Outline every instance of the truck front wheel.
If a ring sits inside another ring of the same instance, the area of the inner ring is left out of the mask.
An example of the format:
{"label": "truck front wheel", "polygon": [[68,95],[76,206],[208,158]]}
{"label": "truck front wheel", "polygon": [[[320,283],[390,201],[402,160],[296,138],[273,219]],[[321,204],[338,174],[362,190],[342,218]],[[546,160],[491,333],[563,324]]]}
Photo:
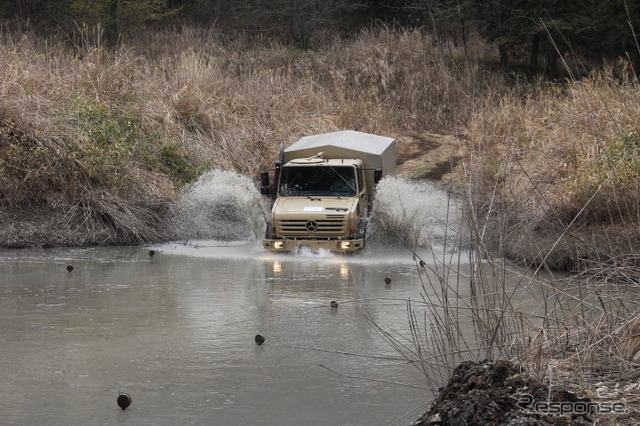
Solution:
{"label": "truck front wheel", "polygon": [[366,231],[368,222],[368,218],[361,218],[358,223],[356,233],[356,239],[360,239],[364,240],[366,235]]}

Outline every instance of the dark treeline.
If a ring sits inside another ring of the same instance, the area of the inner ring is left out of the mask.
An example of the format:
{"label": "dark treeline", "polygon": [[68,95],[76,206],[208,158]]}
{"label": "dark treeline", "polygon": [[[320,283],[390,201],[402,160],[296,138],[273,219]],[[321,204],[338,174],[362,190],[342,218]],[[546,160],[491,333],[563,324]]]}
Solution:
{"label": "dark treeline", "polygon": [[535,74],[543,72],[550,77],[554,77],[561,61],[566,58],[580,58],[586,69],[610,59],[626,56],[635,65],[640,65],[638,41],[635,34],[640,25],[640,3],[635,0],[325,0],[13,0],[1,0],[0,5],[0,20],[7,22],[26,22],[44,33],[59,32],[71,37],[85,27],[101,26],[107,41],[114,42],[124,35],[157,25],[180,24],[207,26],[213,24],[230,31],[239,31],[288,43],[304,49],[318,47],[333,34],[347,35],[363,27],[378,24],[394,27],[415,28],[430,32],[439,40],[457,43],[466,47],[469,37],[476,35],[496,45],[502,68],[517,66]]}

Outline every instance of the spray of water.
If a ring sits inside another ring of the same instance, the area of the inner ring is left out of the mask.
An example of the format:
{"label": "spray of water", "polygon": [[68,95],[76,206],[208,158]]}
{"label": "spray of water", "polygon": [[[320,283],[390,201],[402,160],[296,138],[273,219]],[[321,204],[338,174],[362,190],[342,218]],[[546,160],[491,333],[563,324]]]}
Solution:
{"label": "spray of water", "polygon": [[[370,252],[387,251],[391,248],[441,248],[445,246],[452,249],[458,235],[460,219],[459,203],[443,191],[430,184],[422,182],[411,182],[398,177],[388,176],[379,183],[376,192],[376,198],[367,230],[367,245]],[[203,175],[185,191],[173,213],[176,240],[208,240],[227,241],[256,240],[263,237],[265,226],[265,201],[254,184],[248,177],[224,170],[213,170]]]}
{"label": "spray of water", "polygon": [[398,177],[390,176],[383,179],[377,186],[376,197],[368,227],[367,236],[368,247],[372,250],[387,250],[391,247],[416,249],[420,247],[435,248],[441,249],[445,246],[450,249],[455,247],[459,233],[461,216],[458,202],[445,192],[428,183],[422,182],[411,182]]}
{"label": "spray of water", "polygon": [[177,239],[192,240],[200,240],[207,239],[227,241],[234,240],[252,240],[262,237],[266,224],[261,196],[254,184],[249,178],[232,172],[220,170],[213,170],[204,174],[192,185],[185,192],[173,211],[174,225]]}

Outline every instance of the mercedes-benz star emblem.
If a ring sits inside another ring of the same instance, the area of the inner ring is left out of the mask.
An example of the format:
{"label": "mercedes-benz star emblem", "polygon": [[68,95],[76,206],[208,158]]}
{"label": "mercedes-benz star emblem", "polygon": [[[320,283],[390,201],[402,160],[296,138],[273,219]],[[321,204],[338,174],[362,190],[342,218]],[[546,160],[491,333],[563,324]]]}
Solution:
{"label": "mercedes-benz star emblem", "polygon": [[310,232],[315,232],[318,228],[318,226],[316,222],[312,220],[311,220],[306,223],[306,229]]}

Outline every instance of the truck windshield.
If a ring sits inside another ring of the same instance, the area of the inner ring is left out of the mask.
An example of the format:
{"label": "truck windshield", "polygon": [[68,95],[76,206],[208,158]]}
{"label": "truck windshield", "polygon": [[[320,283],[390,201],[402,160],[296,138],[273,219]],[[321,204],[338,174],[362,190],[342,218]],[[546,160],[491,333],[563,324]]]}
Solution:
{"label": "truck windshield", "polygon": [[346,166],[290,166],[281,168],[279,191],[280,196],[317,196],[321,195],[330,196],[356,196],[355,168]]}

